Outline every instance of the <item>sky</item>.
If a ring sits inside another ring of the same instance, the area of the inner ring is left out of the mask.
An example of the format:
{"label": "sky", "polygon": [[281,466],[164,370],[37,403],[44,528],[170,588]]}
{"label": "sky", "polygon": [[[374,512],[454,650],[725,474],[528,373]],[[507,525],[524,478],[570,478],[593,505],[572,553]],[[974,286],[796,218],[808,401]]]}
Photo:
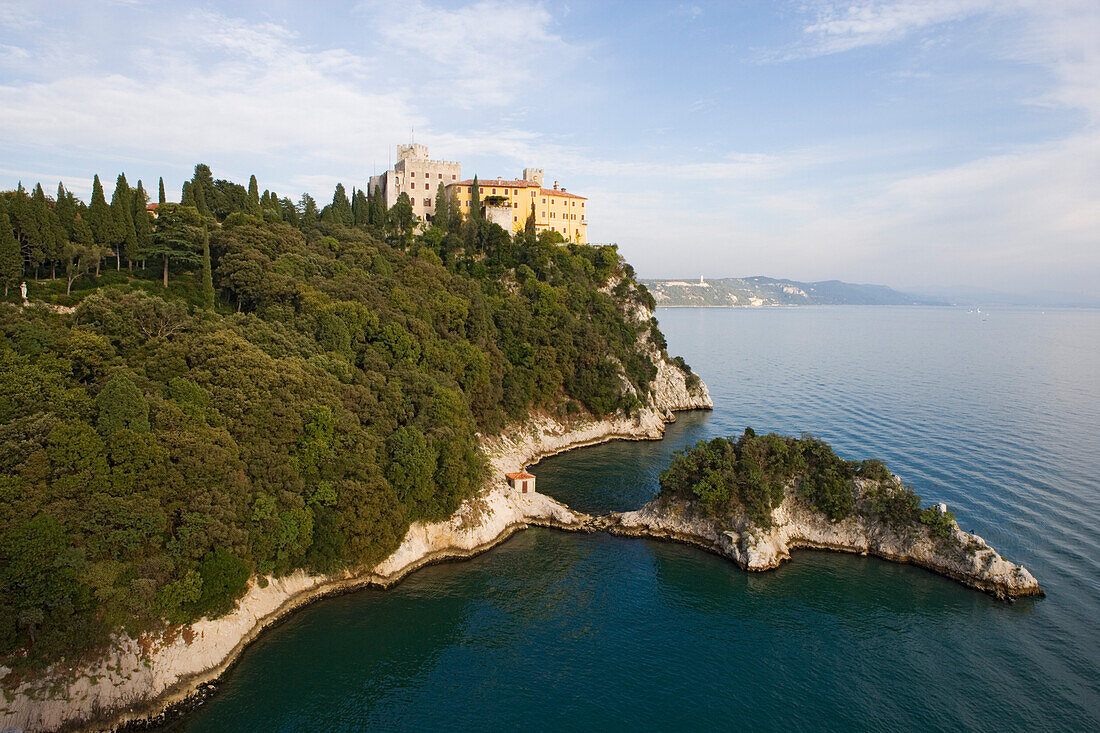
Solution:
{"label": "sky", "polygon": [[162,175],[172,201],[198,161],[210,165],[217,179],[248,180],[297,200],[303,191],[327,202],[337,181],[357,188],[393,162],[395,146],[416,139],[437,159],[461,161],[464,177],[520,177],[523,167],[543,167],[547,178],[589,198],[589,241],[616,244],[642,277],[682,278],[766,275],[809,281],[835,279],[900,287],[967,286],[1014,292],[1042,290],[1093,297],[1100,294],[1100,3],[1095,0],[748,0],[706,3],[371,0],[359,2],[68,2],[0,0],[0,190],[40,181],[51,192],[59,180],[87,201],[94,173],[110,185],[120,171],[154,191]]}

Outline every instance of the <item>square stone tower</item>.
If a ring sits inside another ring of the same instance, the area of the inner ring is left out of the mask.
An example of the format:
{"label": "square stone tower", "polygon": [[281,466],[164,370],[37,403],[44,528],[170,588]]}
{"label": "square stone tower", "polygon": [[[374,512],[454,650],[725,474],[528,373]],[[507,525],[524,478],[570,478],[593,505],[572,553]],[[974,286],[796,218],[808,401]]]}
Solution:
{"label": "square stone tower", "polygon": [[459,162],[430,160],[427,146],[419,144],[397,145],[397,161],[393,168],[378,176],[371,176],[368,193],[374,195],[376,189],[380,190],[387,208],[392,207],[402,192],[408,193],[414,214],[427,223],[434,212],[435,198],[439,184],[446,186],[458,182],[461,177],[461,166]]}
{"label": "square stone tower", "polygon": [[535,183],[540,187],[543,185],[543,169],[527,168],[523,168],[523,179],[527,181],[531,181]]}

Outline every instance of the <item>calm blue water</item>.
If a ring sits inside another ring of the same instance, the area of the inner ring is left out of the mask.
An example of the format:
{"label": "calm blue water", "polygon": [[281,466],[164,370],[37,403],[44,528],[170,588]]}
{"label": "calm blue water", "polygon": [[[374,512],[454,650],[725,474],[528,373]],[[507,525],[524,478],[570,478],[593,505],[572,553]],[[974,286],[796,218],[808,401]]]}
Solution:
{"label": "calm blue water", "polygon": [[964,528],[979,533],[1006,556],[1029,567],[1049,596],[1006,605],[920,569],[869,558],[805,551],[776,572],[749,575],[720,558],[680,545],[532,529],[472,561],[424,568],[390,591],[363,591],[313,604],[267,633],[247,651],[210,700],[171,727],[183,730],[362,730],[730,729],[852,730],[1100,729],[1100,312],[1007,310],[980,316],[956,309],[834,307],[766,310],[678,309],[658,312],[672,352],[682,354],[707,381],[716,404],[714,412],[683,413],[662,442],[605,444],[549,459],[536,466],[540,489],[586,511],[634,508],[650,498],[671,451],[702,438],[741,432],[743,428],[818,435],[848,458],[880,457],[929,501],[946,501]]}

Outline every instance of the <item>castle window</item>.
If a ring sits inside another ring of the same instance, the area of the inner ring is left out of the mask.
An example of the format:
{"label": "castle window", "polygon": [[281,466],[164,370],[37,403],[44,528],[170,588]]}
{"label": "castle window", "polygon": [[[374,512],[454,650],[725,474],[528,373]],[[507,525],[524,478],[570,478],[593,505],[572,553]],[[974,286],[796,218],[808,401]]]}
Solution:
{"label": "castle window", "polygon": [[424,206],[426,207],[430,207],[432,202],[430,198],[425,198],[424,201]]}
{"label": "castle window", "polygon": [[492,189],[492,194],[496,194],[497,193],[497,189],[495,188]]}
{"label": "castle window", "polygon": [[453,174],[452,176],[452,180],[456,180],[457,176]]}

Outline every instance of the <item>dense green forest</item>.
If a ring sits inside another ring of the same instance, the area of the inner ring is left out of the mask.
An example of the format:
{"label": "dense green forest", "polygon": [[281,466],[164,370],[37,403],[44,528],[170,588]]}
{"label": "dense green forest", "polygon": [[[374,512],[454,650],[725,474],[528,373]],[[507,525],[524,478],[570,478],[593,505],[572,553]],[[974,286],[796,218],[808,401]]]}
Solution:
{"label": "dense green forest", "polygon": [[[389,211],[363,191],[337,187],[331,204],[320,207],[308,194],[297,201],[214,177],[200,164],[176,203],[168,203],[160,182],[154,217],[142,182],[132,189],[121,175],[109,203],[97,176],[87,205],[60,186],[52,197],[39,186],[0,193],[0,273],[6,293],[0,316],[0,662],[22,669],[97,651],[119,627],[133,634],[228,611],[251,576],[369,566],[394,550],[412,520],[445,518],[486,480],[478,439],[543,408],[560,415],[633,411],[643,404],[656,371],[651,344],[664,353],[664,341],[653,319],[637,322],[633,313],[654,303],[612,246],[563,245],[555,233],[535,235],[533,223],[514,235],[479,218],[460,220],[441,189],[432,226],[418,226],[405,195]],[[17,284],[28,281],[32,304],[22,308]]]}
{"label": "dense green forest", "polygon": [[[662,495],[699,502],[712,517],[723,518],[736,514],[745,514],[757,527],[766,528],[772,524],[771,512],[782,502],[786,487],[792,484],[812,505],[835,522],[855,514],[876,517],[893,526],[928,525],[938,536],[947,537],[954,516],[921,507],[921,499],[910,487],[897,483],[883,462],[872,458],[861,462],[843,460],[824,442],[807,435],[795,438],[770,433],[761,437],[748,427],[742,436],[701,441],[689,449],[675,452],[670,467],[659,477]],[[856,478],[866,479],[862,490],[857,490]]]}

